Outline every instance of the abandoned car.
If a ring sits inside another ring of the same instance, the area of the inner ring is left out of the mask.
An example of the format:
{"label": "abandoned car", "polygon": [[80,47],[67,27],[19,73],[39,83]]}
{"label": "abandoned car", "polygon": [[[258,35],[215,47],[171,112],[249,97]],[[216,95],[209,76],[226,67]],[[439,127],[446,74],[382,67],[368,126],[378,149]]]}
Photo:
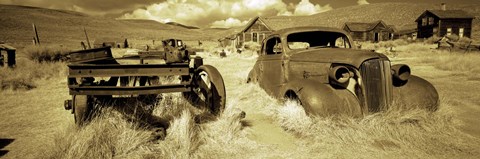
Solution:
{"label": "abandoned car", "polygon": [[267,37],[263,42],[259,57],[248,76],[247,82],[257,83],[269,94],[278,99],[296,99],[303,106],[307,114],[323,116],[338,114],[348,115],[357,117],[387,109],[393,105],[407,108],[422,108],[434,111],[438,108],[439,100],[437,91],[429,82],[419,77],[412,75],[409,66],[403,64],[391,65],[391,61],[385,55],[371,51],[353,49],[351,39],[344,31],[334,28],[312,27],[299,27],[280,30]]}

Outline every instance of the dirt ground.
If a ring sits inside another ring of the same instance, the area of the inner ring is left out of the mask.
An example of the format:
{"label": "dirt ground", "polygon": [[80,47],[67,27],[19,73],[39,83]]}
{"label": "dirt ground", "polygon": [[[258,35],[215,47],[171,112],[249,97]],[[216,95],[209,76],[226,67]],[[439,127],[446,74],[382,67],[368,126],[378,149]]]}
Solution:
{"label": "dirt ground", "polygon": [[[61,77],[49,80],[42,80],[38,81],[39,87],[35,89],[27,91],[4,91],[0,92],[0,139],[13,139],[12,143],[3,147],[2,151],[6,152],[4,158],[37,158],[42,149],[51,144],[58,133],[64,131],[73,126],[73,115],[68,111],[64,110],[63,105],[63,101],[70,98],[66,84],[66,79]],[[465,76],[449,71],[441,71],[431,66],[410,62],[408,58],[405,59],[399,58],[392,60],[398,62],[406,62],[412,66],[412,72],[432,82],[437,89],[442,99],[454,103],[456,107],[452,108],[461,123],[461,130],[475,137],[480,138],[480,105],[480,80],[470,80]],[[248,134],[248,138],[260,144],[274,147],[274,151],[287,151],[296,149],[299,145],[297,136],[287,132],[273,120],[270,116],[258,111],[257,107],[253,107],[249,105],[238,105],[247,115],[243,122],[249,125]],[[254,63],[255,58],[247,57],[240,57],[229,59],[223,59],[213,56],[203,55],[206,59],[205,63],[211,64],[218,68],[224,76],[227,92],[227,102],[239,101],[242,93],[242,87],[250,87],[245,82],[246,75]]]}

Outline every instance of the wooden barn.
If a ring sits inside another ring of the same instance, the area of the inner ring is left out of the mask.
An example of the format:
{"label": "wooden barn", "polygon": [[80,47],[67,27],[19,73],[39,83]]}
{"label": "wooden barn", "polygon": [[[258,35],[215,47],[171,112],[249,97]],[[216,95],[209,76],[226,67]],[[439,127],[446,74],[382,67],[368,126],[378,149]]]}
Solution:
{"label": "wooden barn", "polygon": [[255,42],[261,44],[263,40],[268,36],[274,31],[286,28],[294,27],[300,25],[294,20],[299,20],[295,17],[281,16],[275,16],[271,17],[256,17],[251,20],[242,30],[235,34],[218,40],[222,45],[233,46],[238,48],[243,46],[247,42]]}
{"label": "wooden barn", "polygon": [[351,35],[354,41],[367,41],[376,42],[389,40],[393,39],[394,31],[393,27],[388,25],[384,22],[381,20],[370,23],[350,22],[345,23],[343,29]]}
{"label": "wooden barn", "polygon": [[416,24],[405,24],[407,25],[397,26],[392,27],[394,31],[394,34],[393,39],[405,39],[416,40],[418,35],[417,32],[418,32]]}
{"label": "wooden barn", "polygon": [[457,35],[460,37],[471,37],[472,33],[472,20],[475,18],[462,10],[447,10],[445,4],[442,4],[442,10],[427,10],[420,15],[416,20],[418,31],[418,38],[427,38],[431,37],[435,35],[439,37],[447,36],[453,34]]}

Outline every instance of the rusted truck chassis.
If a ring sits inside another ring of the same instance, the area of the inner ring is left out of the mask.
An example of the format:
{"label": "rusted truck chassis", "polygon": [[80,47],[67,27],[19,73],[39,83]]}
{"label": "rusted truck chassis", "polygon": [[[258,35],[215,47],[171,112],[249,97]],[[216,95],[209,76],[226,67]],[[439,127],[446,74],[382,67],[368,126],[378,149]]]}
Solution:
{"label": "rusted truck chassis", "polygon": [[[164,93],[183,92],[184,97],[197,106],[204,107],[208,109],[212,114],[217,115],[221,113],[224,109],[226,96],[223,78],[216,68],[209,65],[204,65],[201,57],[190,58],[188,54],[178,55],[173,59],[168,58],[175,56],[167,54],[179,53],[172,50],[168,50],[153,53],[145,52],[141,53],[137,56],[127,58],[140,60],[139,64],[121,64],[117,61],[122,58],[113,58],[110,47],[76,51],[69,54],[70,60],[68,76],[68,84],[69,92],[72,98],[65,101],[64,108],[71,111],[74,115],[75,123],[81,125],[88,122],[91,118],[92,112],[97,103],[114,100],[117,98],[134,97],[150,101],[158,95]],[[159,79],[166,76],[178,76],[179,80],[178,84],[162,84]],[[149,58],[154,58],[163,59],[169,62],[162,64],[149,64],[142,62]]]}

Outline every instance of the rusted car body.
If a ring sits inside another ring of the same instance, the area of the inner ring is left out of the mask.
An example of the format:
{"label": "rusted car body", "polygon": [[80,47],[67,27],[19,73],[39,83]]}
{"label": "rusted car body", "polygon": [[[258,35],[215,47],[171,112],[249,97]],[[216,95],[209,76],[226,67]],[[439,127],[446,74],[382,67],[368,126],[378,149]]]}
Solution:
{"label": "rusted car body", "polygon": [[299,101],[307,113],[323,116],[342,114],[353,116],[362,116],[370,113],[388,109],[391,105],[402,105],[406,107],[419,107],[431,110],[436,110],[438,106],[438,94],[433,85],[421,78],[410,74],[410,68],[406,65],[392,65],[389,59],[385,55],[366,50],[353,49],[351,39],[344,31],[333,28],[311,27],[299,27],[280,30],[272,34],[264,40],[260,54],[253,68],[249,73],[247,81],[257,83],[269,94],[279,99],[293,98]]}

